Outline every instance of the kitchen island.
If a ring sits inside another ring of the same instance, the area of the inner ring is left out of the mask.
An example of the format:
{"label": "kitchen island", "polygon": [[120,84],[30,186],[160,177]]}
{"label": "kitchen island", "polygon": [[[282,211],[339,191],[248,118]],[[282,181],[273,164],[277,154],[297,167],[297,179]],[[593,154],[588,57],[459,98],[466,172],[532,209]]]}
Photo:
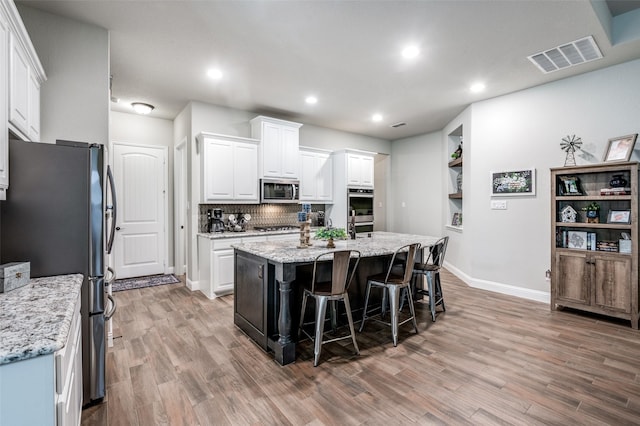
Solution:
{"label": "kitchen island", "polygon": [[[383,232],[372,232],[370,237],[360,237],[354,240],[336,241],[334,249],[326,249],[326,241],[312,240],[313,246],[303,249],[297,248],[298,241],[278,241],[240,244],[234,245],[235,273],[234,323],[265,350],[272,350],[278,363],[284,365],[295,361],[295,341],[292,335],[292,325],[297,323],[296,319],[300,309],[298,277],[301,283],[309,279],[308,268],[318,255],[325,252],[348,249],[360,251],[362,257],[358,270],[358,281],[349,290],[356,292],[359,297],[367,275],[384,271],[388,260],[399,247],[416,242],[425,247],[432,246],[439,237]],[[362,301],[353,299],[355,306]]]}

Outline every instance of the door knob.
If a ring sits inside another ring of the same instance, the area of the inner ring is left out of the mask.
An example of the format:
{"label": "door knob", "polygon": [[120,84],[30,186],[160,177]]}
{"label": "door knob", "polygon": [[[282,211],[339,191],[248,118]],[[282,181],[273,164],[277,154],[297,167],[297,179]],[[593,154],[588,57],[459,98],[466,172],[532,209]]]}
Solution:
{"label": "door knob", "polygon": [[119,231],[122,229],[119,227],[114,228],[117,230],[115,231]]}

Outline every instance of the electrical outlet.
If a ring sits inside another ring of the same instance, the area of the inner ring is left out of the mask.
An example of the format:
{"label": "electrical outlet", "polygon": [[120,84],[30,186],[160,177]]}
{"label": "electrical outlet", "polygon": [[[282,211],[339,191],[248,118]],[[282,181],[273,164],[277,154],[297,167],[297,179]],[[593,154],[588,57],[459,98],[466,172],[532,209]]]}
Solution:
{"label": "electrical outlet", "polygon": [[491,200],[491,209],[496,210],[507,210],[507,201],[505,200]]}

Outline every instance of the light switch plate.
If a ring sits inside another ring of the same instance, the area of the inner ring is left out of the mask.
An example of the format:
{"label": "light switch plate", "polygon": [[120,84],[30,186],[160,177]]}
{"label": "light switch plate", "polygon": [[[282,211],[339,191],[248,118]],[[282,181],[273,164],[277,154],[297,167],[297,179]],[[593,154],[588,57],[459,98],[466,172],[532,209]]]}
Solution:
{"label": "light switch plate", "polygon": [[507,210],[507,201],[505,200],[491,200],[491,209],[496,210]]}

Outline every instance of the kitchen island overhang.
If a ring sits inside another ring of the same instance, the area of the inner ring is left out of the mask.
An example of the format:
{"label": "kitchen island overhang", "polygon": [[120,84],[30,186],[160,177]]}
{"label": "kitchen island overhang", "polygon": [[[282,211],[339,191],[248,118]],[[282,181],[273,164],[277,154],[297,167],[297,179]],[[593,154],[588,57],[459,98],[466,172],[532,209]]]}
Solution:
{"label": "kitchen island overhang", "polygon": [[[235,278],[234,287],[234,323],[263,349],[273,351],[276,361],[283,366],[295,360],[296,342],[292,334],[300,308],[297,291],[304,283],[304,268],[310,266],[318,255],[322,253],[347,249],[360,251],[362,258],[359,269],[360,280],[366,280],[366,276],[370,273],[382,272],[386,266],[386,262],[399,247],[414,243],[420,243],[423,248],[431,246],[440,238],[430,236],[384,232],[375,232],[369,237],[337,241],[333,249],[326,248],[326,241],[312,240],[314,245],[304,249],[296,248],[296,241],[275,241],[234,245]],[[352,309],[360,304],[363,300],[354,300]],[[303,275],[299,283],[295,281],[299,274]],[[360,283],[354,290],[359,293]]]}

